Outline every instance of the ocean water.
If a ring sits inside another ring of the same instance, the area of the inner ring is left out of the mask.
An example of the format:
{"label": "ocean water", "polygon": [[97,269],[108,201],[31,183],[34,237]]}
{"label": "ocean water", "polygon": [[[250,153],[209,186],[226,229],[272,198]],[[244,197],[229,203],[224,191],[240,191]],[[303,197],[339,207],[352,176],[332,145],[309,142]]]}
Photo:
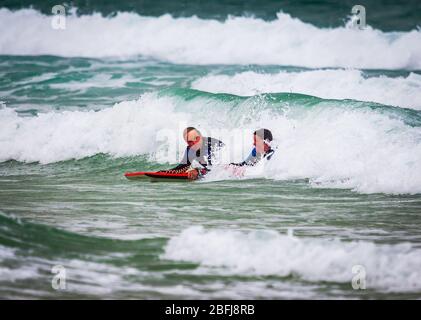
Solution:
{"label": "ocean water", "polygon": [[[263,1],[184,1],[163,1],[73,2],[73,7],[67,7],[66,30],[52,29],[51,8],[42,1],[6,1],[0,5],[0,239],[0,298],[7,299],[333,299],[421,299],[421,10],[419,1],[407,1],[392,5],[389,1],[366,1],[367,27],[362,30],[352,28],[351,2]],[[203,181],[174,183],[126,180],[124,172],[165,169],[176,164],[185,146],[181,135],[184,126],[196,126],[205,133],[225,141],[226,147],[217,165]],[[234,177],[224,169],[224,163],[243,160],[251,148],[251,132],[264,126],[273,132],[276,152],[271,160],[248,170],[243,178]],[[57,265],[65,269],[65,288],[54,288]]]}

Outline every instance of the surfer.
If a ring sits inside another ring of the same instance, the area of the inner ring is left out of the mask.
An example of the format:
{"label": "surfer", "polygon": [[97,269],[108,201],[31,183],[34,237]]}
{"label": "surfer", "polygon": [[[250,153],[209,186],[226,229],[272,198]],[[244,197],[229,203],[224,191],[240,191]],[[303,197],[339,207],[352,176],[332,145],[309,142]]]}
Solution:
{"label": "surfer", "polygon": [[224,146],[223,142],[217,139],[209,137],[203,137],[200,131],[193,127],[187,127],[183,132],[183,137],[187,144],[187,146],[181,163],[174,168],[164,171],[170,173],[182,173],[187,172],[189,179],[194,180],[209,171],[208,166],[211,166],[214,159],[215,153],[217,150]]}
{"label": "surfer", "polygon": [[270,160],[273,155],[275,151],[271,147],[270,145],[273,139],[271,131],[267,129],[258,129],[253,134],[253,143],[254,147],[251,152],[249,156],[242,162],[238,163],[232,163],[229,165],[238,166],[253,166],[257,164],[260,160],[264,159]]}

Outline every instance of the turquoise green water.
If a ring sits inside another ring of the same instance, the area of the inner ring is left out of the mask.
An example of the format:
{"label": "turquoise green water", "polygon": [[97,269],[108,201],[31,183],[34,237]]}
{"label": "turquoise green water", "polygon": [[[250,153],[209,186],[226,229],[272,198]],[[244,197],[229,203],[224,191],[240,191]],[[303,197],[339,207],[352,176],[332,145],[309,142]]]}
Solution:
{"label": "turquoise green water", "polygon": [[[328,255],[335,255],[337,249],[330,248],[331,238],[338,238],[344,241],[366,241],[379,246],[410,242],[417,251],[421,242],[419,210],[421,203],[419,196],[389,196],[381,194],[363,195],[344,190],[310,188],[306,180],[290,181],[247,180],[240,183],[231,181],[189,184],[179,183],[129,183],[120,175],[121,171],[135,167],[155,169],[140,159],[109,160],[102,156],[50,166],[30,165],[30,172],[23,176],[19,171],[28,169],[16,163],[3,163],[1,170],[9,175],[1,179],[1,195],[2,211],[14,214],[1,216],[2,226],[1,245],[15,251],[14,256],[3,260],[2,265],[11,269],[10,275],[13,281],[2,279],[1,291],[2,297],[36,298],[293,298],[418,298],[417,292],[383,292],[379,290],[354,291],[349,283],[341,281],[309,281],[294,273],[285,276],[274,274],[255,274],[251,269],[238,274],[233,270],[225,270],[220,266],[206,267],[194,262],[182,262],[161,258],[169,239],[178,235],[190,225],[201,225],[208,229],[246,232],[269,229],[284,234],[293,228],[295,237],[326,241],[325,259],[329,259]],[[67,290],[57,292],[51,288],[51,264],[61,264],[67,267]],[[257,261],[256,270],[264,263],[274,263],[269,255],[265,261]],[[393,252],[386,252],[377,259],[393,258]],[[282,250],[269,241],[272,251]],[[309,245],[308,250],[316,250]]]}
{"label": "turquoise green water", "polygon": [[[352,3],[343,4],[270,1],[174,3],[170,2],[127,1],[121,4],[74,1],[80,15],[69,18],[68,29],[59,37],[49,29],[49,18],[21,10],[30,4],[10,1],[2,5],[16,12],[0,10],[0,18],[11,28],[0,36],[0,298],[9,299],[215,299],[419,299],[421,295],[421,92],[419,12],[419,2],[404,2],[401,7],[385,2],[366,2],[370,29],[361,34],[343,27]],[[165,169],[176,164],[185,146],[182,137],[183,127],[192,125],[226,143],[221,160],[204,180],[193,182],[172,182],[128,181],[124,172]],[[262,126],[272,129],[276,151],[271,161],[248,171],[242,179],[224,171],[224,163],[243,160],[252,147],[251,133]],[[52,285],[57,264],[66,268],[66,288],[55,290]],[[355,266],[363,267],[366,289],[354,289]],[[380,48],[388,54],[372,58],[347,40],[360,40],[371,54]],[[133,15],[101,17],[92,15],[93,10],[106,16],[115,11],[130,11]],[[31,1],[33,8],[45,14],[51,10],[46,4]],[[281,10],[300,20],[275,16]],[[229,14],[244,17],[239,20],[225,20]],[[167,13],[182,20],[158,16]],[[275,43],[285,43],[280,52]]]}

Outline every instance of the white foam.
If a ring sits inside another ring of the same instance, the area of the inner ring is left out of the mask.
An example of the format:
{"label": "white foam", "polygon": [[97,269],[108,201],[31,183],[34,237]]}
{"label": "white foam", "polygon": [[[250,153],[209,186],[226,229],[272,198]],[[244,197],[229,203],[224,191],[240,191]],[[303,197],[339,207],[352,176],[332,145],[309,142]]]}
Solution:
{"label": "white foam", "polygon": [[421,127],[412,127],[407,125],[402,121],[371,110],[344,110],[344,106],[339,105],[333,108],[322,104],[310,112],[295,119],[288,119],[267,120],[267,127],[274,128],[274,134],[277,138],[278,150],[267,164],[264,171],[265,177],[279,179],[311,178],[313,183],[318,186],[350,188],[360,192],[371,193],[379,192],[390,193],[421,193]]}
{"label": "white foam", "polygon": [[71,81],[63,83],[54,83],[49,85],[50,88],[59,89],[64,89],[68,91],[77,91],[84,92],[88,89],[97,87],[98,88],[120,88],[125,87],[126,83],[131,81],[135,81],[134,77],[128,76],[124,76],[120,78],[113,78],[111,74],[105,74],[101,73],[103,74],[98,74],[91,77],[83,81]]}
{"label": "white foam", "polygon": [[421,290],[421,250],[414,248],[408,243],[392,245],[379,245],[374,243],[357,241],[347,242],[336,240],[296,238],[280,234],[274,231],[260,231],[244,232],[224,230],[205,230],[201,227],[191,227],[183,231],[179,236],[171,238],[166,247],[162,258],[174,260],[189,261],[198,263],[204,268],[218,268],[220,274],[251,275],[273,275],[282,277],[292,275],[296,275],[302,279],[316,282],[321,281],[349,283],[351,289],[351,281],[355,275],[352,271],[353,266],[360,265],[365,268],[367,288],[387,291],[404,292],[417,291]]}
{"label": "white foam", "polygon": [[[28,256],[27,255],[25,264],[15,257],[15,264],[12,268],[0,267],[0,279],[4,284],[5,290],[9,285],[12,292],[14,286],[13,282],[17,280],[28,280],[42,282],[46,284],[52,283],[53,275],[52,268],[56,265],[62,265],[66,273],[66,284],[64,292],[70,292],[83,294],[106,295],[111,295],[123,290],[136,292],[137,291],[151,289],[127,279],[134,276],[138,279],[150,274],[131,267],[117,267],[101,262],[93,262],[88,260],[64,259],[57,261]],[[31,292],[19,292],[17,298],[25,297],[33,294],[41,296],[54,296],[59,293],[47,287],[45,291],[39,290]]]}
{"label": "white foam", "polygon": [[[71,111],[42,113],[35,117],[27,118],[19,117],[15,111],[5,108],[0,110],[0,161],[11,159],[26,162],[38,161],[43,164],[72,159],[79,159],[101,153],[110,154],[116,156],[127,156],[155,152],[157,147],[156,134],[160,129],[172,129],[175,133],[178,128],[177,118],[181,124],[190,119],[191,115],[173,112],[174,105],[169,102],[167,104],[165,98],[157,99],[149,99],[150,95],[146,94],[140,100],[118,103],[114,107],[98,111]],[[174,122],[167,122],[170,113]]]}
{"label": "white foam", "polygon": [[5,247],[0,245],[0,262],[3,262],[4,260],[13,258],[15,255],[15,250],[11,249],[12,248]]}
{"label": "white foam", "polygon": [[[278,148],[270,162],[249,172],[244,176],[283,180],[310,178],[313,185],[319,187],[351,188],[359,192],[410,193],[421,193],[421,130],[419,126],[411,126],[402,121],[406,116],[408,121],[417,121],[397,110],[395,114],[385,108],[377,111],[367,108],[356,107],[359,103],[322,101],[312,107],[295,105],[277,112],[282,105],[273,105],[258,96],[247,99],[219,100],[208,95],[189,100],[156,94],[144,94],[139,100],[122,102],[102,111],[70,111],[42,113],[35,117],[20,117],[14,110],[7,108],[0,109],[0,161],[15,160],[27,162],[38,161],[42,164],[72,159],[79,159],[101,153],[119,157],[143,154],[150,156],[152,161],[176,163],[179,159],[176,152],[185,149],[185,144],[182,140],[182,130],[189,125],[197,126],[206,135],[221,139],[226,145],[226,150],[223,154],[222,163],[242,161],[252,150],[252,131],[262,127],[271,129],[275,138],[274,145]],[[216,175],[213,179],[228,178],[223,175]]]}
{"label": "white foam", "polygon": [[[37,277],[38,273],[36,267],[35,269],[29,266],[24,266],[20,267],[18,271],[9,268],[4,266],[0,266],[0,281],[13,281],[30,278]],[[11,248],[0,245],[0,261],[2,264],[7,260],[15,260],[17,256],[16,254],[16,250]]]}
{"label": "white foam", "polygon": [[196,18],[174,18],[169,15],[157,17],[146,17],[131,13],[119,13],[113,17],[103,17],[99,14],[79,16],[67,15],[66,30],[54,30],[51,26],[52,17],[43,15],[32,9],[24,9],[13,12],[7,9],[0,9],[0,54],[25,55],[35,55],[46,54],[64,56],[99,57],[141,55],[176,63],[199,64],[265,64],[292,65],[310,67],[343,67],[389,69],[421,69],[421,30],[415,30],[408,32],[384,32],[368,27],[364,30],[355,30],[346,26],[335,28],[319,28],[283,13],[279,13],[277,19],[269,21],[248,17],[231,17],[224,21]]}
{"label": "white foam", "polygon": [[[247,121],[232,122],[230,134],[220,138],[227,144],[227,149],[231,156],[226,162],[240,162],[250,153],[252,140],[251,133],[258,128],[270,128],[275,139],[273,143],[276,150],[270,161],[263,161],[259,166],[247,170],[241,178],[263,178],[279,180],[304,179],[309,178],[314,187],[347,188],[364,193],[416,194],[421,192],[421,126],[410,126],[404,122],[405,116],[408,122],[413,120],[409,114],[398,117],[389,110],[374,110],[367,108],[356,108],[359,103],[341,102],[328,102],[322,101],[313,107],[292,105],[282,115],[272,111],[278,107],[273,105],[270,110],[261,110],[265,103],[257,97],[246,100],[235,109],[239,114],[239,118]],[[218,170],[209,177],[211,181],[223,179],[238,179],[237,175]],[[241,136],[235,135],[238,128],[251,128]],[[222,113],[218,119],[227,119],[226,126],[233,121]]]}
{"label": "white foam", "polygon": [[306,94],[329,99],[353,99],[363,101],[370,101],[384,104],[421,110],[421,75],[412,72],[406,77],[397,77],[393,78],[385,76],[364,77],[363,71],[347,69],[337,69],[335,70],[318,70],[295,72],[288,72],[282,71],[276,74],[258,73],[249,71],[236,74],[232,76],[224,75],[208,75],[197,80],[192,83],[192,88],[215,93],[229,93],[244,96],[252,96],[260,93],[279,92],[289,92]]}

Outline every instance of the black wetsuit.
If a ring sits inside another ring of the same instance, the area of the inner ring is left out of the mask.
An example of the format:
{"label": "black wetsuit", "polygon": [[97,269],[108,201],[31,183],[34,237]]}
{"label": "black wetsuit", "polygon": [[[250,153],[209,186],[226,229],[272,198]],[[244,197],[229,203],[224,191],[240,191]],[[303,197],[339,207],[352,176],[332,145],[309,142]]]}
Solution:
{"label": "black wetsuit", "polygon": [[209,169],[207,167],[212,165],[212,161],[214,160],[215,152],[224,146],[223,142],[217,139],[209,137],[202,137],[203,141],[201,148],[195,151],[188,146],[185,152],[181,163],[175,167],[168,170],[172,172],[181,173],[186,172],[191,166],[193,161],[195,160],[202,166],[204,170],[208,171]]}
{"label": "black wetsuit", "polygon": [[231,165],[240,166],[253,166],[257,164],[261,159],[265,158],[268,160],[270,160],[273,155],[275,151],[274,150],[270,148],[265,154],[258,154],[255,147],[254,147],[251,153],[243,162],[239,163],[231,163]]}

